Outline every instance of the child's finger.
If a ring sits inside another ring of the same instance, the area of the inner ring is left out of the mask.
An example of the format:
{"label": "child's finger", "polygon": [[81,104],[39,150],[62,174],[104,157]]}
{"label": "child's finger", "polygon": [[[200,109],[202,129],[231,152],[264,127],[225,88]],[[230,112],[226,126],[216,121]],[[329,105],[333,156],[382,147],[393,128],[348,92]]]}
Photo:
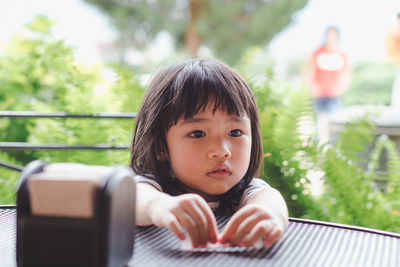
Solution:
{"label": "child's finger", "polygon": [[188,234],[191,239],[193,247],[197,247],[199,244],[200,240],[199,236],[200,236],[195,222],[191,217],[190,215],[184,212],[185,213],[180,214],[178,218],[179,221],[182,225],[187,231]]}
{"label": "child's finger", "polygon": [[264,241],[264,245],[266,246],[270,246],[280,239],[280,238],[283,234],[283,230],[275,227],[274,229],[269,232]]}
{"label": "child's finger", "polygon": [[233,245],[237,245],[243,241],[244,239],[260,221],[260,219],[258,215],[257,214],[253,214],[243,220],[231,237],[230,243]]}
{"label": "child's finger", "polygon": [[170,218],[167,219],[168,223],[167,221],[166,225],[180,240],[184,240],[186,237],[185,233],[182,226],[179,222],[176,217],[171,214]]}
{"label": "child's finger", "polygon": [[237,230],[237,229],[242,222],[244,220],[248,217],[253,213],[254,213],[254,210],[250,208],[244,207],[235,213],[232,217],[228,222],[221,235],[221,239],[219,240],[223,243],[228,242],[233,238],[233,236]]}
{"label": "child's finger", "polygon": [[217,240],[217,233],[218,233],[216,221],[215,217],[211,209],[205,201],[199,201],[199,206],[203,213],[206,219],[207,223],[207,227],[208,231],[207,236],[208,236],[208,240],[212,242],[216,242]]}
{"label": "child's finger", "polygon": [[246,240],[245,242],[247,246],[252,246],[259,240],[263,238],[267,238],[267,237],[273,229],[273,223],[268,220],[263,220],[261,221],[260,221],[256,224],[247,236]]}
{"label": "child's finger", "polygon": [[201,208],[198,204],[195,198],[190,200],[186,201],[185,205],[183,208],[189,215],[193,220],[195,224],[197,235],[198,233],[198,240],[200,245],[204,245],[207,243],[208,233],[208,222],[206,216]]}

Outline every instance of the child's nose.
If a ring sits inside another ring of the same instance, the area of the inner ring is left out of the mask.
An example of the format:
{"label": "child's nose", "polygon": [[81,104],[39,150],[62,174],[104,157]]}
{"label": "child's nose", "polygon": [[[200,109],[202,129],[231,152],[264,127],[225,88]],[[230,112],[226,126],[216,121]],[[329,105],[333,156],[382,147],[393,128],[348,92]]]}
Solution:
{"label": "child's nose", "polygon": [[209,158],[213,159],[217,158],[230,159],[232,155],[230,149],[229,150],[229,145],[223,142],[217,142],[209,152],[208,157],[209,155]]}

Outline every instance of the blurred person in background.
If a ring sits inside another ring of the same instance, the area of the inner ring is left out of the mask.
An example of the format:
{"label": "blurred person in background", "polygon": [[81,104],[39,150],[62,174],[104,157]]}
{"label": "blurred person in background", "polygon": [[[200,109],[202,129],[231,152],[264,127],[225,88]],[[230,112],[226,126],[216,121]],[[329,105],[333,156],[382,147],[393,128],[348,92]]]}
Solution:
{"label": "blurred person in background", "polygon": [[391,104],[393,107],[400,108],[400,11],[397,14],[397,22],[394,28],[390,29],[387,34],[385,39],[386,49],[387,54],[390,60],[394,62],[398,67],[398,73],[395,79],[392,89],[392,93]]}
{"label": "blurred person in background", "polygon": [[329,115],[338,110],[341,106],[339,98],[345,93],[349,86],[350,80],[350,69],[347,56],[339,47],[339,40],[340,36],[339,29],[335,26],[329,26],[325,31],[323,42],[320,46],[316,48],[308,59],[304,63],[302,67],[302,73],[306,80],[313,97],[317,114],[317,132],[320,140],[322,143],[329,141]]}

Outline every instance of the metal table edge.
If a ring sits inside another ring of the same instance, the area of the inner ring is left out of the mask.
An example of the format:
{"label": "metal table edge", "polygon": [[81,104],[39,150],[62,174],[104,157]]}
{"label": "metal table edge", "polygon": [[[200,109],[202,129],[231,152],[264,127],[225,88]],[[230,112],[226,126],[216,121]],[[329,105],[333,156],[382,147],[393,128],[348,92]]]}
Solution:
{"label": "metal table edge", "polygon": [[349,230],[365,232],[374,234],[383,235],[396,238],[400,238],[400,233],[391,232],[387,231],[381,230],[365,227],[357,226],[353,225],[349,225],[331,222],[322,221],[307,219],[290,217],[288,222],[291,222],[307,224],[319,225],[331,227],[345,229]]}
{"label": "metal table edge", "polygon": [[0,204],[0,209],[16,209],[16,205],[11,204],[7,205],[2,204],[1,206]]}
{"label": "metal table edge", "polygon": [[[400,233],[398,233],[386,231],[370,228],[357,226],[353,225],[349,225],[331,222],[321,221],[309,219],[298,218],[290,217],[289,222],[308,224],[318,225],[337,228],[345,229],[349,230],[365,232],[392,237],[396,238],[400,238]],[[16,209],[16,205],[15,205],[9,204],[11,205],[0,205],[0,209]]]}

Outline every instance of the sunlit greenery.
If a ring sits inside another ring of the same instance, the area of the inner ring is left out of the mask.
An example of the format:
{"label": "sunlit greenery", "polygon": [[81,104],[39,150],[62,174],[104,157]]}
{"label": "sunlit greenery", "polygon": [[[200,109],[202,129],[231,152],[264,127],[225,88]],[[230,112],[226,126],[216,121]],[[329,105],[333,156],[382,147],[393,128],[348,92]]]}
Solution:
{"label": "sunlit greenery", "polygon": [[[268,59],[268,54],[259,48],[250,48],[235,68],[245,77],[256,96],[260,114],[264,151],[263,178],[282,193],[288,204],[291,216],[338,222],[400,232],[400,156],[395,144],[385,136],[376,137],[373,133],[374,127],[367,117],[350,123],[333,144],[319,144],[314,133],[314,116],[309,91],[300,84],[296,85],[276,80],[273,74],[273,62]],[[69,113],[92,113],[112,111],[125,112],[137,112],[145,88],[138,81],[139,77],[126,68],[115,66],[85,66],[77,64],[72,51],[64,42],[53,38],[49,30],[52,23],[43,17],[38,17],[28,29],[27,35],[15,37],[11,45],[0,58],[0,110],[65,111]],[[73,145],[113,144],[130,144],[133,125],[133,120],[49,119],[0,119],[0,141],[12,141],[36,143],[59,143]],[[107,165],[128,163],[129,151],[105,151],[101,152],[85,151],[42,151],[38,152],[0,152],[0,160],[25,166],[30,160],[39,159],[51,162],[67,161]],[[15,189],[18,173],[0,167],[0,204],[15,203]],[[322,194],[313,194],[311,175],[319,173],[323,182]],[[379,169],[381,153],[386,153],[387,159],[384,174]]]}
{"label": "sunlit greenery", "polygon": [[349,89],[343,97],[343,104],[346,106],[361,104],[386,104],[386,105],[390,104],[391,94],[393,84],[397,71],[397,66],[393,63],[384,63],[360,62],[353,66],[352,82]]}
{"label": "sunlit greenery", "polygon": [[[64,111],[71,114],[88,114],[113,111],[130,112],[137,111],[144,91],[133,74],[124,67],[93,65],[89,66],[77,64],[72,49],[61,40],[56,40],[51,34],[50,29],[53,23],[43,16],[38,16],[26,29],[23,33],[14,37],[13,41],[0,58],[0,110]],[[0,140],[11,142],[29,142],[34,144],[47,143],[55,143],[71,145],[113,144],[114,145],[129,144],[134,122],[130,120],[58,119],[20,119],[0,119]],[[10,151],[0,154],[0,158],[4,161],[24,165],[35,159],[39,159],[51,162],[60,161],[69,161],[96,164],[127,164],[129,155],[126,151],[36,151]],[[15,191],[14,184],[16,173],[0,168],[0,189],[6,188],[10,193]],[[14,195],[2,193],[0,197],[0,203],[15,202]]]}
{"label": "sunlit greenery", "polygon": [[176,47],[187,51],[193,56],[198,55],[198,51],[201,46],[206,46],[219,58],[229,64],[236,64],[249,46],[260,45],[266,45],[278,33],[292,22],[294,13],[302,8],[307,4],[308,0],[233,0],[221,0],[217,1],[205,0],[164,0],[142,1],[96,0],[86,0],[84,1],[95,6],[103,12],[118,31],[119,37],[116,41],[116,46],[121,50],[119,61],[124,62],[124,51],[128,48],[126,44],[133,44],[135,48],[142,50],[151,42],[160,31],[168,32],[173,39]]}
{"label": "sunlit greenery", "polygon": [[[366,117],[349,123],[334,144],[319,144],[313,130],[314,124],[314,117],[310,93],[305,87],[290,85],[279,85],[272,79],[270,70],[265,68],[265,80],[261,83],[249,81],[251,86],[256,95],[258,104],[261,111],[261,122],[264,152],[263,178],[282,193],[288,205],[291,216],[323,220],[400,232],[400,217],[399,213],[400,193],[400,159],[398,149],[393,141],[384,136],[377,137],[373,134],[375,125]],[[312,194],[313,187],[311,176],[317,173],[321,176],[323,183],[322,193],[318,195]],[[254,52],[247,54],[248,58],[243,59],[243,64],[250,62],[252,57],[261,57]],[[383,151],[387,156],[386,166],[380,166]],[[244,77],[251,76],[244,71]],[[384,167],[384,173],[377,167]]]}

